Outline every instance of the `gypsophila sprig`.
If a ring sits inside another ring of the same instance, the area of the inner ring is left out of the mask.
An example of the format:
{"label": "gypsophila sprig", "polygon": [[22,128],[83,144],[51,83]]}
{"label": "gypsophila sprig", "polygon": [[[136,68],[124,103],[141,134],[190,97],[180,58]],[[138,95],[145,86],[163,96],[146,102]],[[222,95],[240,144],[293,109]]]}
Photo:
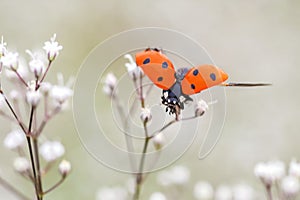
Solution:
{"label": "gypsophila sprig", "polygon": [[[44,196],[55,189],[63,182],[70,172],[71,168],[71,164],[67,161],[63,161],[59,164],[58,168],[62,178],[51,187],[46,190],[43,186],[43,178],[52,168],[57,163],[53,162],[64,156],[65,148],[60,142],[48,140],[41,144],[39,138],[43,133],[48,122],[61,111],[73,94],[72,85],[72,81],[68,81],[68,83],[64,84],[62,75],[58,74],[58,84],[56,85],[44,81],[54,59],[57,58],[62,47],[56,40],[56,34],[49,41],[45,42],[44,48],[46,52],[38,53],[33,53],[27,49],[26,52],[31,57],[27,64],[20,58],[18,52],[11,52],[7,50],[7,45],[1,37],[0,52],[0,73],[5,66],[5,74],[4,78],[8,79],[12,85],[10,91],[6,92],[1,87],[0,102],[0,115],[11,122],[18,127],[13,129],[5,138],[3,143],[5,147],[17,153],[18,155],[13,164],[13,168],[27,180],[31,181],[34,186],[35,192],[35,197],[26,198],[18,189],[24,186],[15,186],[5,182],[8,189],[16,195],[23,199],[31,199],[42,200]],[[41,157],[47,162],[40,162]],[[41,106],[43,109],[39,111]],[[44,134],[42,138],[46,138]],[[0,177],[0,184],[2,179]]]}
{"label": "gypsophila sprig", "polygon": [[56,40],[56,34],[54,34],[53,37],[51,37],[50,41],[46,41],[43,48],[45,50],[49,61],[53,61],[59,54],[59,51],[63,49],[63,48],[61,45],[60,46]]}

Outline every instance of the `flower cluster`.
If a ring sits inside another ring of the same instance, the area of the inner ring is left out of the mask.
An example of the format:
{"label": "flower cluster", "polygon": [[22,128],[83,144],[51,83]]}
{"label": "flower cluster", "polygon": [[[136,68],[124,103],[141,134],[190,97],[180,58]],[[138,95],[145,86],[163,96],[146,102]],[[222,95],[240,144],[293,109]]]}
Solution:
{"label": "flower cluster", "polygon": [[273,196],[274,191],[273,193],[272,189],[278,191],[274,194],[281,194],[278,198],[289,199],[294,199],[299,194],[300,190],[300,163],[293,159],[290,163],[288,169],[288,173],[286,169],[285,163],[281,161],[277,161],[261,162],[257,164],[254,169],[254,173],[261,181],[265,187],[269,196]]}
{"label": "flower cluster", "polygon": [[[39,138],[48,122],[56,115],[67,107],[69,98],[74,94],[72,88],[73,81],[72,77],[65,85],[62,74],[57,74],[58,83],[54,84],[44,81],[53,62],[57,58],[62,47],[56,40],[56,34],[48,41],[43,46],[44,52],[33,52],[27,49],[26,52],[29,56],[28,64],[20,57],[18,52],[12,52],[7,49],[7,45],[2,36],[0,46],[0,73],[1,79],[6,78],[11,84],[10,91],[5,91],[6,87],[0,84],[0,115],[12,122],[15,126],[12,131],[8,133],[4,140],[5,147],[18,153],[18,157],[14,161],[13,165],[15,170],[27,179],[32,181],[35,186],[36,192],[36,199],[41,200],[43,196],[57,187],[71,170],[71,164],[65,160],[61,161],[57,169],[61,175],[62,179],[51,188],[43,192],[41,179],[65,153],[65,147],[58,141],[53,141],[47,140],[41,143]],[[40,156],[44,159],[46,165],[41,167]]]}

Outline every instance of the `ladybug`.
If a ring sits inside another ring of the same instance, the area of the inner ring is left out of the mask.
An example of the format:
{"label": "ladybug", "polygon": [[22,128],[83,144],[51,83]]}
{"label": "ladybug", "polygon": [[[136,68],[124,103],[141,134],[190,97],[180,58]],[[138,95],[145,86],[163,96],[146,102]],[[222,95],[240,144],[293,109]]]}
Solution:
{"label": "ladybug", "polygon": [[161,98],[162,102],[166,107],[166,112],[169,112],[169,114],[175,114],[177,115],[181,112],[179,111],[184,109],[184,103],[193,100],[189,95],[200,93],[201,91],[217,85],[228,86],[259,86],[268,85],[270,84],[252,83],[223,83],[228,79],[228,75],[221,69],[213,65],[209,64],[200,65],[195,67],[190,68],[181,68],[176,71],[173,64],[167,56],[162,53],[162,51],[156,48],[147,48],[145,51],[139,52],[135,55],[136,63],[156,86],[163,89]]}

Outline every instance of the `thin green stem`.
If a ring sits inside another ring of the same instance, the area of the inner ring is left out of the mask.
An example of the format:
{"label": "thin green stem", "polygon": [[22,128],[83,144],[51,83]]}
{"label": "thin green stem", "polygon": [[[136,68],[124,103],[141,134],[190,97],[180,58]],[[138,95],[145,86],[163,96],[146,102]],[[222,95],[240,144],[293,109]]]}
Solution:
{"label": "thin green stem", "polygon": [[44,80],[49,70],[52,63],[52,60],[49,60],[47,68],[40,81],[39,84],[36,84],[36,91],[40,86],[40,85]]}
{"label": "thin green stem", "polygon": [[43,197],[43,193],[42,182],[41,175],[40,164],[39,155],[38,144],[38,140],[35,136],[33,139],[33,141],[35,156],[36,169],[37,173],[37,182],[39,190],[39,193],[41,197],[42,200]]}
{"label": "thin green stem", "polygon": [[66,178],[66,176],[62,176],[62,177],[57,183],[47,190],[43,192],[43,196],[44,195],[50,192],[56,188],[63,183],[63,182]]}

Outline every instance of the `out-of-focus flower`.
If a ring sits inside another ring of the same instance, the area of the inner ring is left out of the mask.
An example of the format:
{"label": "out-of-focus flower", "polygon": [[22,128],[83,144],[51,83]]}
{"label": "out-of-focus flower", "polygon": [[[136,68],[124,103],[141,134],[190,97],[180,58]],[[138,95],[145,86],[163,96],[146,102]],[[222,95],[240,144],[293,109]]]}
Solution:
{"label": "out-of-focus flower", "polygon": [[189,181],[190,175],[190,171],[184,166],[175,166],[169,170],[165,170],[158,174],[157,180],[159,184],[164,186],[177,185],[184,185]]}
{"label": "out-of-focus flower", "polygon": [[20,92],[18,92],[18,91],[13,89],[13,90],[10,91],[9,96],[11,99],[11,100],[16,101],[18,101],[21,97]]}
{"label": "out-of-focus flower", "polygon": [[219,186],[216,190],[215,195],[215,200],[232,200],[232,191],[230,187],[223,185]]}
{"label": "out-of-focus flower", "polygon": [[50,97],[53,99],[55,108],[56,107],[59,107],[66,106],[67,100],[73,95],[73,91],[70,87],[72,86],[73,82],[73,78],[70,78],[70,79],[66,85],[64,85],[63,75],[60,73],[57,75],[58,79],[58,85],[53,85],[51,88],[50,93]]}
{"label": "out-of-focus flower", "polygon": [[195,116],[202,116],[208,109],[208,104],[203,100],[202,100],[198,101],[198,102],[195,109]]}
{"label": "out-of-focus flower", "polygon": [[153,137],[152,141],[153,141],[154,146],[156,150],[160,150],[163,146],[165,143],[165,138],[162,132],[159,133]]}
{"label": "out-of-focus flower", "polygon": [[[3,36],[1,36],[0,51],[0,59],[4,54],[5,56],[6,50],[7,52],[6,47],[7,43],[4,42],[4,40]],[[1,69],[0,71],[1,73]]]}
{"label": "out-of-focus flower", "polygon": [[104,94],[109,95],[107,96],[112,97],[117,83],[117,79],[113,73],[108,73],[105,78],[103,82],[103,90]]}
{"label": "out-of-focus flower", "polygon": [[18,68],[19,63],[18,58],[19,54],[17,53],[8,52],[3,56],[1,58],[1,62],[4,67],[8,67],[6,68],[9,69],[13,71],[16,71]]}
{"label": "out-of-focus flower", "polygon": [[263,162],[256,164],[256,165],[254,169],[254,173],[257,177],[261,179],[264,184],[268,186],[272,185],[274,182],[280,180],[285,174],[285,166],[283,162],[279,161],[268,161],[270,162],[262,163]]}
{"label": "out-of-focus flower", "polygon": [[45,65],[43,61],[40,59],[38,59],[38,56],[33,54],[30,50],[26,50],[26,52],[30,55],[32,59],[29,63],[29,67],[31,72],[34,73],[35,77],[37,77],[37,78],[41,76],[45,69]]}
{"label": "out-of-focus flower", "polygon": [[[19,59],[18,67],[16,71],[17,71],[20,76],[24,79],[27,77],[28,73],[28,69],[26,63],[21,59],[20,61]],[[6,76],[9,80],[14,81],[19,80],[19,78],[15,72],[10,69],[6,68],[5,73]]]}
{"label": "out-of-focus flower", "polygon": [[45,96],[49,96],[48,95],[51,90],[52,86],[52,84],[48,82],[42,82],[40,85],[40,90]]}
{"label": "out-of-focus flower", "polygon": [[45,161],[50,162],[51,162],[57,159],[62,156],[65,152],[65,148],[64,147],[60,142],[56,141],[45,141],[40,147],[40,153],[42,157],[43,157]]}
{"label": "out-of-focus flower", "polygon": [[128,192],[130,193],[128,194],[134,194],[135,190],[136,182],[136,180],[132,177],[128,179],[126,183],[126,187]]}
{"label": "out-of-focus flower", "polygon": [[65,176],[70,172],[71,168],[71,163],[68,161],[64,160],[60,162],[59,167],[59,171],[62,176]]}
{"label": "out-of-focus flower", "polygon": [[293,176],[297,176],[296,177],[300,178],[300,163],[298,162],[294,159],[290,162],[289,169],[289,174]]}
{"label": "out-of-focus flower", "polygon": [[128,73],[132,79],[135,79],[143,75],[143,71],[137,66],[132,57],[130,54],[126,54],[125,56],[124,54],[124,58],[128,59],[130,61],[127,63],[125,63],[125,67],[127,68]]}
{"label": "out-of-focus flower", "polygon": [[55,42],[56,38],[56,34],[54,34],[53,37],[51,37],[50,41],[46,41],[43,48],[46,52],[49,61],[53,61],[59,54],[59,51],[62,50],[63,47],[61,45],[60,46],[56,40]]}
{"label": "out-of-focus flower", "polygon": [[120,187],[104,187],[99,189],[96,195],[96,200],[126,200],[128,195],[126,190],[124,188]]}
{"label": "out-of-focus flower", "polygon": [[300,188],[300,184],[298,178],[294,176],[288,176],[284,177],[281,183],[281,188],[283,192],[285,197],[288,199],[292,199],[296,197],[299,192]]}
{"label": "out-of-focus flower", "polygon": [[199,181],[199,183],[198,181],[194,187],[194,197],[199,200],[208,200],[213,199],[213,195],[214,195],[213,191],[213,187],[207,182],[203,181]]}
{"label": "out-of-focus flower", "polygon": [[7,148],[12,150],[17,148],[23,146],[23,145],[25,141],[25,135],[21,130],[17,129],[15,130],[14,130],[9,133],[8,134],[5,138],[4,141],[4,146]]}
{"label": "out-of-focus flower", "polygon": [[0,111],[3,111],[5,107],[6,101],[5,103],[5,99],[3,95],[4,94],[0,94]]}
{"label": "out-of-focus flower", "polygon": [[42,96],[39,90],[28,90],[26,93],[26,99],[29,104],[33,106],[37,106],[40,101],[40,100]]}
{"label": "out-of-focus flower", "polygon": [[147,122],[151,121],[152,117],[151,110],[147,107],[141,109],[140,117],[143,122],[144,122],[148,121]]}
{"label": "out-of-focus flower", "polygon": [[240,184],[233,187],[233,199],[236,200],[252,200],[256,199],[254,192],[254,190],[249,186],[244,184]]}
{"label": "out-of-focus flower", "polygon": [[156,192],[152,193],[149,199],[150,200],[167,200],[167,199],[163,193],[159,192]]}
{"label": "out-of-focus flower", "polygon": [[23,173],[29,170],[30,168],[30,164],[28,160],[26,158],[22,157],[17,157],[14,161],[13,165],[15,170],[18,172]]}

